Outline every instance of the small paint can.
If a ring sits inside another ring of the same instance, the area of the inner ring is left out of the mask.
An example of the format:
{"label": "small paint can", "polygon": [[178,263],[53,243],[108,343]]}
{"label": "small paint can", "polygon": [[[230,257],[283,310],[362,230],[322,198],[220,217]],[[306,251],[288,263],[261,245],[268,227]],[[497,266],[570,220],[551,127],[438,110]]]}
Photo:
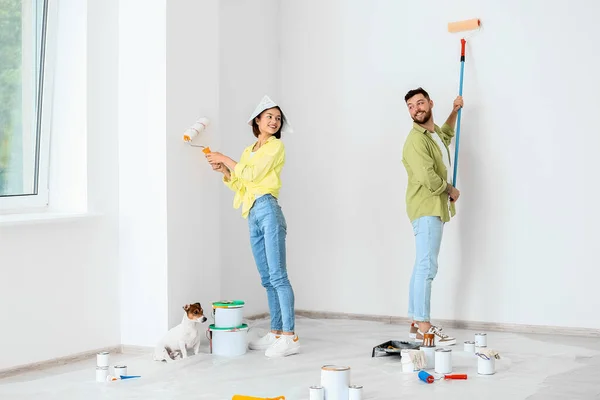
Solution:
{"label": "small paint can", "polygon": [[444,348],[438,348],[435,352],[435,372],[439,374],[448,374],[452,372],[452,350]]}
{"label": "small paint can", "polygon": [[487,334],[485,333],[478,333],[476,334],[475,335],[475,343],[477,347],[487,347]]}
{"label": "small paint can", "polygon": [[114,374],[116,377],[120,377],[122,375],[127,375],[127,366],[123,365],[116,365],[112,368],[114,369]]}
{"label": "small paint can", "polygon": [[101,352],[97,353],[97,366],[100,367],[109,367],[109,352]]}
{"label": "small paint can", "polygon": [[352,385],[350,386],[349,387],[349,395],[348,399],[351,400],[362,400],[363,388],[363,386],[359,385]]}
{"label": "small paint can", "polygon": [[475,342],[473,341],[465,341],[464,344],[464,351],[468,353],[475,353]]}
{"label": "small paint can", "polygon": [[431,369],[435,368],[435,354],[436,348],[434,347],[420,347],[420,350],[424,353],[426,360],[427,363],[425,369]]}
{"label": "small paint can", "polygon": [[483,375],[491,375],[495,374],[495,359],[494,357],[490,358],[484,357],[486,356],[479,355],[478,360],[478,364],[477,368],[478,374]]}
{"label": "small paint can", "polygon": [[425,347],[435,347],[435,337],[433,333],[425,333],[423,336],[423,341],[422,346]]}
{"label": "small paint can", "polygon": [[406,349],[402,349],[404,350],[401,350],[401,364],[402,372],[407,373],[411,373],[415,372],[415,367],[410,355],[411,350]]}
{"label": "small paint can", "polygon": [[97,368],[96,366],[96,381],[99,382],[106,382],[107,380],[108,375],[109,371],[108,372],[108,367],[102,367],[98,366]]}
{"label": "small paint can", "polygon": [[325,395],[324,388],[321,386],[311,386],[309,389],[309,400],[323,400],[325,399]]}

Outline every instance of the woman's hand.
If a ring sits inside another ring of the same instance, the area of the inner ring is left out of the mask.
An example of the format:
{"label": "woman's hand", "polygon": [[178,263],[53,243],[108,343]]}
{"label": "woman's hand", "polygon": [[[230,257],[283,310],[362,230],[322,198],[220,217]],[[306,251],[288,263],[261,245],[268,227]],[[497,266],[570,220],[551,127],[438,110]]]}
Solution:
{"label": "woman's hand", "polygon": [[228,157],[218,152],[211,152],[205,155],[207,159],[210,164],[224,164]]}
{"label": "woman's hand", "polygon": [[210,164],[213,170],[217,172],[225,173],[226,168],[227,169],[224,165],[225,164],[220,163],[216,163],[214,164]]}

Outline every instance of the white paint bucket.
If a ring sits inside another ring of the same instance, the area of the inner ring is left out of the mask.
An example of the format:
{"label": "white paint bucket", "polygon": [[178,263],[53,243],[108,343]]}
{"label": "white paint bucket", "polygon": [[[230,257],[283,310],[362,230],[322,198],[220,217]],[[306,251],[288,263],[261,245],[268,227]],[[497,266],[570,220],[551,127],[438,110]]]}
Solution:
{"label": "white paint bucket", "polygon": [[407,350],[401,350],[401,364],[402,372],[407,373],[411,373],[415,372],[415,369],[414,364],[410,356],[410,350],[406,349]]}
{"label": "white paint bucket", "polygon": [[480,355],[479,357],[478,355],[478,366],[477,368],[478,374],[485,375],[493,375],[495,372],[495,358],[493,357],[488,359],[484,358]]}
{"label": "white paint bucket", "polygon": [[475,353],[476,347],[475,342],[473,341],[465,341],[464,344],[464,351],[468,353]]}
{"label": "white paint bucket", "polygon": [[350,376],[350,367],[333,365],[324,365],[321,370],[321,385],[324,389],[326,400],[348,400],[349,396]]}
{"label": "white paint bucket", "polygon": [[101,353],[97,353],[97,367],[109,367],[109,353],[107,352],[99,352]]}
{"label": "white paint bucket", "polygon": [[107,381],[108,373],[108,367],[102,367],[98,366],[97,368],[96,366],[96,381],[99,382],[105,382]]}
{"label": "white paint bucket", "polygon": [[363,388],[363,386],[357,385],[352,385],[350,386],[349,387],[349,395],[348,399],[351,400],[362,400]]}
{"label": "white paint bucket", "polygon": [[213,303],[214,326],[217,328],[233,328],[242,326],[244,301],[235,300],[233,301],[222,301]]}
{"label": "white paint bucket", "polygon": [[487,347],[487,334],[485,333],[478,333],[476,334],[475,335],[475,345],[478,347]]}
{"label": "white paint bucket", "polygon": [[113,368],[114,372],[114,376],[119,377],[122,375],[127,375],[127,366],[123,365],[115,365]]}
{"label": "white paint bucket", "polygon": [[421,346],[420,349],[424,353],[427,363],[425,369],[431,369],[435,368],[435,352],[436,348],[434,347],[427,347]]}
{"label": "white paint bucket", "polygon": [[309,400],[325,400],[325,395],[324,388],[321,386],[311,386],[309,389]]}
{"label": "white paint bucket", "polygon": [[211,353],[215,355],[232,357],[235,356],[239,356],[245,354],[247,350],[247,338],[248,326],[245,324],[237,328],[218,328],[213,325],[209,325],[210,337],[210,343]]}
{"label": "white paint bucket", "polygon": [[448,374],[452,372],[452,349],[440,348],[435,350],[435,372],[439,374]]}

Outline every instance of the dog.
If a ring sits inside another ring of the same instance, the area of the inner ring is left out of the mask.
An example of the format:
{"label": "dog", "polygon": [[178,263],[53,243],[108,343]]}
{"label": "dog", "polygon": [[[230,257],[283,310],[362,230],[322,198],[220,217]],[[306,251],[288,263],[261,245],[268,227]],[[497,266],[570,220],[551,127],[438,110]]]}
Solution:
{"label": "dog", "polygon": [[207,318],[204,315],[202,307],[200,303],[193,304],[187,304],[182,308],[185,312],[181,323],[169,330],[155,348],[153,357],[155,361],[165,361],[170,362],[180,358],[188,358],[187,350],[192,348],[196,356],[199,352],[202,333],[201,335],[198,324],[206,322]]}

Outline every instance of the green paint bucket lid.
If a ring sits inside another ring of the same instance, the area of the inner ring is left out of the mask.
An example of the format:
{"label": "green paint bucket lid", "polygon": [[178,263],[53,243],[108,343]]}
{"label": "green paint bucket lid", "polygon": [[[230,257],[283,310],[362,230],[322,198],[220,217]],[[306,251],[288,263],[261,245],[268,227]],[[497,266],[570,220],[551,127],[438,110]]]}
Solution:
{"label": "green paint bucket lid", "polygon": [[244,306],[245,302],[241,300],[233,300],[229,301],[223,301],[213,302],[212,304],[214,309],[215,308],[239,308]]}
{"label": "green paint bucket lid", "polygon": [[247,324],[243,324],[237,327],[218,328],[213,324],[212,323],[209,327],[210,330],[213,331],[235,331],[248,329],[248,325]]}

